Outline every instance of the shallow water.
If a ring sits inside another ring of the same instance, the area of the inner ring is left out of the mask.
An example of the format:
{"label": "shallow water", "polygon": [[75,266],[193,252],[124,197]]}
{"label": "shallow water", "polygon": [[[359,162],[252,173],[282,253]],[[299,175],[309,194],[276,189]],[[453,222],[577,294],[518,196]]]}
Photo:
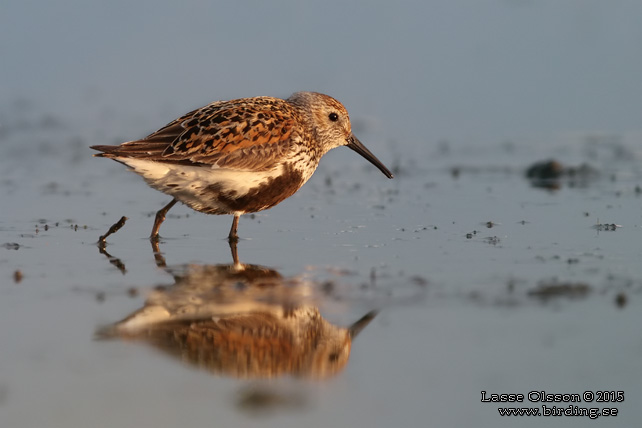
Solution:
{"label": "shallow water", "polygon": [[[624,391],[626,400],[618,404],[617,425],[635,422],[635,398],[642,392],[638,381],[641,272],[639,261],[640,194],[636,189],[641,180],[637,162],[613,154],[634,147],[604,142],[597,157],[582,156],[588,143],[579,142],[577,157],[591,163],[600,173],[581,185],[562,178],[557,191],[532,187],[523,172],[532,157],[528,148],[489,147],[478,157],[463,150],[427,151],[398,161],[396,180],[389,181],[348,150],[335,150],[301,192],[274,209],[241,219],[239,250],[240,262],[263,266],[280,275],[289,295],[303,287],[306,304],[313,304],[331,325],[346,326],[373,309],[379,313],[353,342],[348,363],[323,380],[300,371],[272,373],[273,378],[238,378],[235,370],[208,368],[136,340],[96,340],[96,331],[138,310],[156,286],[171,286],[188,264],[205,270],[233,263],[224,238],[232,218],[200,215],[178,206],[163,224],[160,249],[165,261],[159,264],[146,237],[152,225],[151,213],[167,200],[117,164],[91,158],[89,149],[78,147],[86,156],[68,159],[71,149],[49,155],[46,165],[37,153],[14,153],[4,162],[7,169],[18,163],[42,163],[33,175],[3,180],[2,191],[6,204],[0,229],[2,286],[0,312],[4,347],[1,404],[7,426],[200,426],[214,418],[222,424],[300,425],[413,426],[427,417],[439,425],[500,425],[512,419],[498,417],[496,403],[481,403],[481,393]],[[96,239],[124,214],[130,218],[122,229],[107,239],[106,254],[100,254]],[[564,425],[584,425],[586,417],[561,417]],[[596,222],[621,225],[614,230],[596,230]],[[541,418],[522,418],[519,423],[541,424]],[[385,160],[391,157],[384,146],[378,151]]]}
{"label": "shallow water", "polygon": [[[187,11],[158,10],[116,36],[108,23],[129,23],[137,9],[118,19],[120,9],[78,11],[98,26],[94,32],[75,19],[72,28],[93,36],[71,40],[55,31],[41,45],[26,37],[24,50],[11,50],[5,73],[14,84],[0,89],[0,199],[0,425],[9,427],[332,426],[539,426],[551,422],[561,426],[586,426],[588,416],[500,417],[497,403],[481,402],[482,394],[545,392],[550,394],[623,391],[623,402],[522,402],[516,407],[615,407],[619,415],[599,418],[601,426],[635,426],[637,405],[642,394],[642,343],[640,339],[642,154],[639,144],[639,56],[632,55],[640,28],[630,17],[639,16],[637,3],[615,9],[584,1],[556,7],[534,2],[498,2],[470,11],[438,1],[432,10],[345,9],[345,17],[366,39],[308,31],[302,39],[327,53],[328,41],[339,50],[318,70],[318,55],[304,54],[293,70],[257,51],[267,66],[256,72],[240,54],[259,36],[278,46],[294,47],[286,27],[262,33],[263,20],[225,49],[235,67],[197,53],[211,47]],[[214,99],[265,94],[283,96],[300,89],[319,89],[347,102],[357,135],[397,176],[391,181],[352,151],[339,148],[326,155],[314,176],[298,193],[273,209],[241,218],[237,265],[225,239],[232,217],[207,216],[176,205],[163,225],[158,252],[148,242],[154,213],[170,200],[115,162],[91,157],[89,145],[115,143],[141,136],[195,106]],[[198,66],[183,85],[167,84],[184,78],[185,68],[174,63],[149,74],[139,50],[177,49],[177,42]],[[122,330],[117,323],[146,306],[174,308],[180,315],[156,329]],[[550,159],[583,171],[536,186],[524,176],[529,165]],[[301,6],[289,8],[276,22],[292,22],[295,30],[311,19],[319,25],[329,12]],[[302,332],[329,346],[316,353],[284,340]],[[279,339],[238,337],[234,322],[257,331],[281,331]],[[97,239],[124,215],[129,219],[100,252]],[[181,36],[156,26],[171,16],[184,24]],[[47,75],[28,61],[26,50],[50,61]],[[352,324],[366,315],[374,316],[356,337],[346,336]],[[32,18],[46,30],[53,20],[44,12]],[[206,92],[198,83],[218,72]],[[593,62],[596,53],[609,53],[610,60]],[[277,19],[277,11],[255,11],[259,15]],[[45,49],[56,39],[64,50]],[[1,25],[15,37],[22,29]],[[380,39],[383,27],[397,30]],[[233,31],[233,21],[217,23]],[[392,59],[381,64],[381,52]]]}

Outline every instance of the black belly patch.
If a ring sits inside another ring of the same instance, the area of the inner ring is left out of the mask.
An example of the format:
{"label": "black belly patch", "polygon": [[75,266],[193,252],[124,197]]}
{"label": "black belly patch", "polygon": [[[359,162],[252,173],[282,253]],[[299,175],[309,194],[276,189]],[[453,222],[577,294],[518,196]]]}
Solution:
{"label": "black belly patch", "polygon": [[217,202],[219,206],[215,208],[201,210],[204,212],[212,214],[222,214],[221,206],[227,207],[229,211],[225,214],[230,214],[234,212],[242,212],[247,213],[260,211],[274,206],[281,202],[295,193],[303,184],[303,175],[298,169],[294,169],[291,164],[285,164],[281,175],[271,178],[266,182],[249,190],[246,194],[240,194],[235,191],[223,191],[222,186],[218,183],[209,185],[203,189],[201,193],[205,197]]}

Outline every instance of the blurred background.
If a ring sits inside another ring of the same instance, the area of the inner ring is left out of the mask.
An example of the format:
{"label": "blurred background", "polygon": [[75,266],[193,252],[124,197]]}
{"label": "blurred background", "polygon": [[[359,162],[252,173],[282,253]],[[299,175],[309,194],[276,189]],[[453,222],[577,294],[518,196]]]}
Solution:
{"label": "blurred background", "polygon": [[[642,274],[640,238],[642,182],[642,3],[638,0],[580,0],[266,1],[4,0],[0,3],[0,408],[0,427],[28,427],[295,426],[488,426],[542,426],[544,418],[501,418],[495,404],[480,403],[480,393],[625,391],[625,403],[605,403],[622,411],[610,426],[633,426],[640,421],[636,406],[642,393],[642,345],[640,341]],[[147,240],[154,213],[170,200],[116,163],[91,157],[90,145],[115,144],[142,137],[182,114],[216,100],[265,95],[284,97],[301,90],[324,92],[343,102],[351,116],[354,132],[397,176],[391,181],[357,155],[341,148],[326,155],[308,185],[276,208],[241,218],[239,251],[241,261],[314,295],[321,314],[343,335],[354,321],[379,311],[347,351],[351,359],[334,378],[319,382],[288,376],[263,382],[210,373],[127,341],[94,341],[97,328],[112,324],[144,306],[146,297],[161,286],[178,292],[192,270],[223,276],[232,260],[225,240],[231,219],[202,215],[177,205],[163,225],[162,262]],[[124,214],[130,218],[122,231],[108,238],[106,248],[96,248],[96,239]],[[559,417],[562,426],[587,426],[586,417]]]}
{"label": "blurred background", "polygon": [[[367,123],[378,140],[396,140],[406,145],[431,143],[437,140],[489,142],[507,139],[549,139],[576,132],[639,133],[642,108],[642,55],[638,54],[642,38],[642,6],[638,0],[571,0],[389,1],[259,2],[180,1],[5,1],[0,7],[0,50],[2,54],[0,97],[5,119],[14,104],[27,101],[75,126],[93,122],[92,144],[102,144],[104,139],[137,137],[182,113],[215,100],[261,95],[284,97],[300,89],[325,92],[344,102],[354,118]],[[124,133],[130,127],[139,128],[133,135]]]}

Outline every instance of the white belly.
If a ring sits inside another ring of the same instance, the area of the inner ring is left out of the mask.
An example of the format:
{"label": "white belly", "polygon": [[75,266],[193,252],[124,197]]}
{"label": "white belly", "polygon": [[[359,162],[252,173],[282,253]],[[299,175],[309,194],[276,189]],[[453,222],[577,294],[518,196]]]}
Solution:
{"label": "white belly", "polygon": [[[285,172],[285,164],[266,171],[246,171],[207,166],[195,166],[175,164],[128,158],[117,159],[131,168],[145,179],[150,186],[174,197],[195,210],[212,214],[242,214],[246,212],[254,212],[271,207],[293,193],[308,179],[311,174],[302,174],[295,187],[291,186],[283,190],[288,194],[274,202],[274,198],[268,197],[263,203],[259,202],[262,189],[283,178]],[[247,209],[229,202],[233,198],[246,196],[251,194],[256,196]]]}

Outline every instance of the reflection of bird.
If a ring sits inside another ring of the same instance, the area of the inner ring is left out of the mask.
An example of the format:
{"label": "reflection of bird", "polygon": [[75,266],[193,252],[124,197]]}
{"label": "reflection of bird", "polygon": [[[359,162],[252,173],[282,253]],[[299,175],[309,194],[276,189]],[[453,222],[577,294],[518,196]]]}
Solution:
{"label": "reflection of bird", "polygon": [[232,265],[201,266],[191,265],[178,269],[168,269],[176,279],[176,285],[166,289],[155,290],[142,308],[122,321],[102,329],[98,333],[99,337],[117,337],[145,340],[182,360],[214,372],[239,377],[265,378],[288,374],[296,376],[327,377],[340,371],[348,361],[352,339],[375,317],[375,312],[370,312],[347,328],[335,326],[324,319],[317,308],[310,301],[311,288],[301,281],[284,279],[278,272],[261,266],[236,263]]}
{"label": "reflection of bird", "polygon": [[102,153],[94,156],[111,158],[128,166],[143,177],[150,186],[172,196],[173,200],[157,213],[151,235],[151,239],[157,239],[160,226],[169,210],[178,200],[197,211],[211,214],[231,214],[235,217],[228,238],[237,241],[237,228],[240,215],[259,211],[273,207],[296,192],[313,174],[322,156],[333,148],[347,145],[376,166],[390,179],[393,175],[352,133],[348,113],[342,104],[327,95],[309,92],[298,92],[286,100],[268,97],[259,97],[215,102],[185,115],[141,140],[127,142],[117,146],[91,146]]}

